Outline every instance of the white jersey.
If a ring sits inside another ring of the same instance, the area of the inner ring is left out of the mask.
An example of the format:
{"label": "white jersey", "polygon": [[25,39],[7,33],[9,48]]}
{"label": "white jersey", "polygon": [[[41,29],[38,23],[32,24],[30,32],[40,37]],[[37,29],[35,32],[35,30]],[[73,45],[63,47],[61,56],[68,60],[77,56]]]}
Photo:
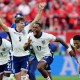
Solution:
{"label": "white jersey", "polygon": [[40,61],[43,57],[47,56],[51,56],[50,50],[48,45],[50,41],[50,40],[55,41],[56,39],[56,37],[54,35],[43,32],[42,31],[42,36],[39,38],[35,38],[33,33],[29,33],[29,35],[27,36],[29,39],[29,36],[32,41],[31,45],[32,45],[35,53],[38,61]]}
{"label": "white jersey", "polygon": [[2,43],[0,47],[0,65],[6,64],[10,59],[9,50],[10,52],[11,47],[11,43],[5,39],[2,39]]}
{"label": "white jersey", "polygon": [[[74,47],[75,47],[73,40],[73,38],[71,38],[70,41],[70,45]],[[79,49],[76,50],[80,51],[80,47]]]}
{"label": "white jersey", "polygon": [[30,28],[29,29],[29,25],[28,25],[25,27],[24,28],[22,32],[17,32],[16,29],[12,28],[7,28],[9,29],[9,33],[11,38],[12,46],[12,51],[13,49],[12,53],[13,51],[13,56],[19,57],[29,55],[29,51],[24,51],[24,48],[23,47],[27,38],[28,32]]}

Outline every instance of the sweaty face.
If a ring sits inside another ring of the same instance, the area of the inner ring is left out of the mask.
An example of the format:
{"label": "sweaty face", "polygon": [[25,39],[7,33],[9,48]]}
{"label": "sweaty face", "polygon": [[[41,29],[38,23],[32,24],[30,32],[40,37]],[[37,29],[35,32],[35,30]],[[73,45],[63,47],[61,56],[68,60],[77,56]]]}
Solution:
{"label": "sweaty face", "polygon": [[41,28],[38,24],[34,24],[32,29],[34,34],[35,35],[36,35],[41,32]]}
{"label": "sweaty face", "polygon": [[18,29],[23,30],[25,25],[25,22],[23,21],[21,21],[18,23],[17,24]]}
{"label": "sweaty face", "polygon": [[75,49],[79,49],[80,47],[80,41],[78,40],[73,40],[74,42],[74,46],[77,48]]}

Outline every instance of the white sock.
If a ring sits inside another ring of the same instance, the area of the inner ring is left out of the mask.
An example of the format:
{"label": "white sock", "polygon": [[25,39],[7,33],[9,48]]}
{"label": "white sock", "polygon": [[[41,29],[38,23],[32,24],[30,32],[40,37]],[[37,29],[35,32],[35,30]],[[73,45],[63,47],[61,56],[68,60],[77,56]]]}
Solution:
{"label": "white sock", "polygon": [[49,76],[45,79],[47,80],[51,80]]}
{"label": "white sock", "polygon": [[4,76],[3,75],[3,80],[10,80],[10,77]]}

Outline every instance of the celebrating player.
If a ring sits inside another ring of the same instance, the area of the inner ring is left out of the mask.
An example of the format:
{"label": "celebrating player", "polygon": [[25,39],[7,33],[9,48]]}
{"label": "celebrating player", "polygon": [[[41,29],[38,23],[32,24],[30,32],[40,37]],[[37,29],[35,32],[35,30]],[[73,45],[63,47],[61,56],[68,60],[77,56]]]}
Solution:
{"label": "celebrating player", "polygon": [[9,77],[11,72],[10,68],[11,70],[11,64],[9,63],[10,57],[9,52],[11,48],[11,43],[5,39],[4,39],[0,37],[0,80],[10,80]]}
{"label": "celebrating player", "polygon": [[37,67],[40,72],[45,79],[47,80],[51,80],[49,76],[47,70],[46,72],[45,67],[49,66],[52,62],[53,61],[53,57],[51,53],[50,54],[50,50],[48,46],[50,41],[52,40],[53,41],[59,42],[65,46],[68,50],[70,53],[70,55],[74,56],[76,55],[72,52],[74,51],[71,51],[71,47],[70,49],[67,44],[62,40],[59,38],[58,38],[51,34],[46,33],[41,31],[42,27],[42,25],[40,23],[36,22],[33,26],[33,32],[28,34],[28,39],[24,46],[24,50],[27,50],[30,45],[34,46],[33,47],[33,49],[36,55],[38,62],[38,63]]}
{"label": "celebrating player", "polygon": [[23,27],[25,26],[24,21],[25,23],[25,19],[22,17],[20,17],[16,18],[15,22],[16,24],[16,28],[15,29],[13,28],[8,27],[3,23],[1,19],[0,20],[0,25],[5,32],[9,32],[12,44],[13,56],[13,60],[14,64],[15,74],[16,80],[28,80],[29,79],[28,76],[27,74],[26,76],[27,72],[28,64],[29,52],[28,51],[24,51],[23,47],[26,39],[26,37],[31,26],[42,17],[41,16],[42,11],[44,8],[46,4],[44,3],[40,3],[39,6],[39,10],[37,15],[33,21],[28,25],[26,26],[28,27]]}
{"label": "celebrating player", "polygon": [[76,35],[70,40],[70,44],[72,48],[76,55],[76,57],[75,57],[77,62],[79,66],[79,77],[80,75],[80,61],[78,59],[78,55],[77,57],[76,51],[77,49],[80,53],[80,35]]}

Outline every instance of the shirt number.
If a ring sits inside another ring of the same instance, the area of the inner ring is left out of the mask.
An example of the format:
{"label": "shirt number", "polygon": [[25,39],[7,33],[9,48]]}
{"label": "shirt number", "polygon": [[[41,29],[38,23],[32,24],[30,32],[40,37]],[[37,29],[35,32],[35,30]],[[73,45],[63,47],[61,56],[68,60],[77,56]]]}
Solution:
{"label": "shirt number", "polygon": [[41,51],[41,46],[37,46],[37,50]]}
{"label": "shirt number", "polygon": [[19,36],[19,40],[21,43],[21,36]]}

